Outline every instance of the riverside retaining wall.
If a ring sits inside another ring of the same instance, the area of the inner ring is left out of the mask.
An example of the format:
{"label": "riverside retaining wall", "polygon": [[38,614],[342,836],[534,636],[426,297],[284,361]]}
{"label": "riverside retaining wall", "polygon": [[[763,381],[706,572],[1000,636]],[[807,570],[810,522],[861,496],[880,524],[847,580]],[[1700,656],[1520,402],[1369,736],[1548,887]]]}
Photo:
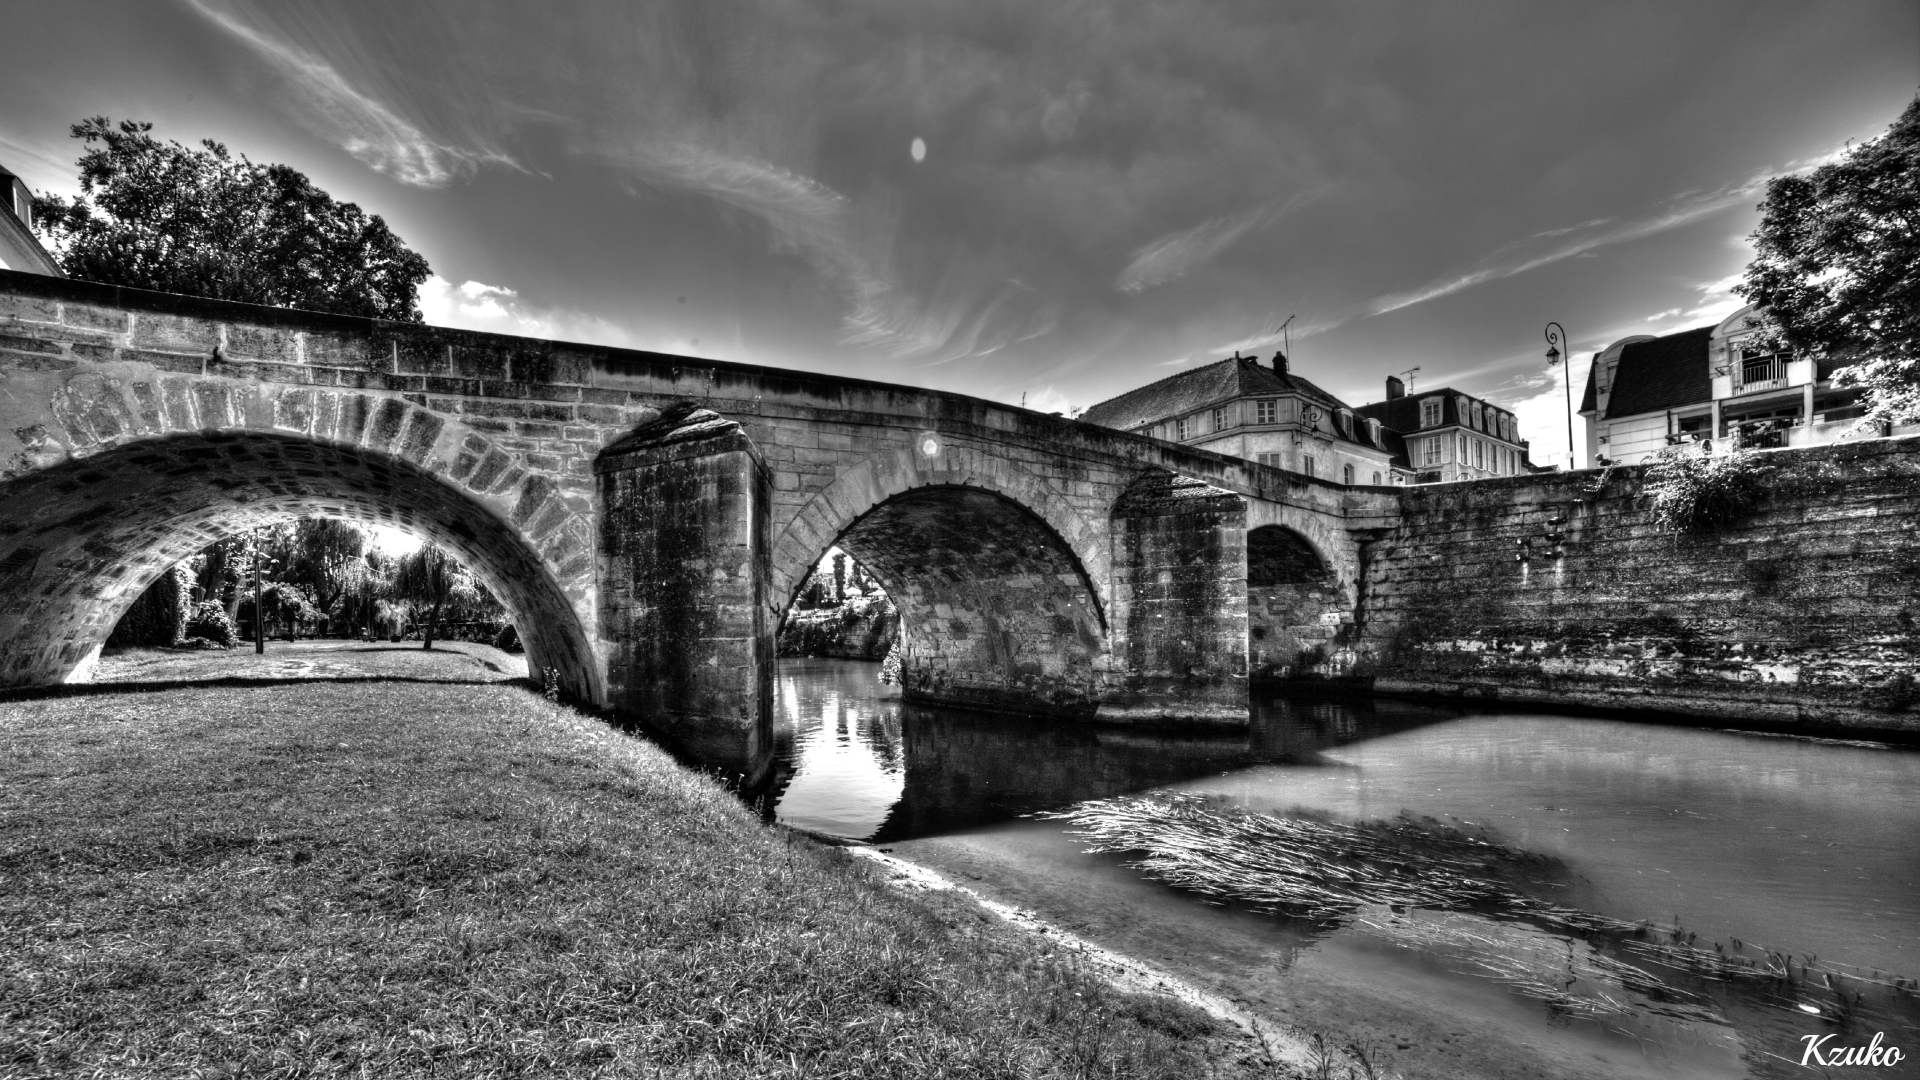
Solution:
{"label": "riverside retaining wall", "polygon": [[1920,734],[1920,635],[1920,438],[1870,440],[1762,453],[1763,495],[1751,511],[1721,530],[1679,535],[1656,523],[1643,466],[1416,488],[1404,493],[1402,519],[1363,546],[1364,578],[1348,670],[1373,690],[1612,708],[1651,709],[1808,731],[1844,729]]}

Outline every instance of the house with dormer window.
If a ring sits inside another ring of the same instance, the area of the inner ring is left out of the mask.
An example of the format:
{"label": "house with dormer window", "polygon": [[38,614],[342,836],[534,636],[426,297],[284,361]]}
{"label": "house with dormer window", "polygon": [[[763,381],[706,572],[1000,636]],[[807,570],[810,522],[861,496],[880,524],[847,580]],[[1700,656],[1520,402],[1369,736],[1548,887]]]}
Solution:
{"label": "house with dormer window", "polygon": [[1186,371],[1091,406],[1079,418],[1093,423],[1239,457],[1313,477],[1351,485],[1385,485],[1404,481],[1405,470],[1396,471],[1397,438],[1377,421],[1364,416],[1291,369],[1285,354],[1277,353],[1269,363],[1240,355]]}
{"label": "house with dormer window", "polygon": [[1632,335],[1595,354],[1579,412],[1587,421],[1587,462],[1643,463],[1668,446],[1689,442],[1714,442],[1756,448],[1818,444],[1855,434],[1864,411],[1858,390],[1835,388],[1831,376],[1848,361],[1808,358],[1769,351],[1757,346],[1753,306],[1744,307],[1716,324],[1662,336]]}
{"label": "house with dormer window", "polygon": [[0,166],[0,269],[54,276],[65,276],[32,232],[32,196],[25,183],[4,168]]}
{"label": "house with dormer window", "polygon": [[1435,483],[1524,474],[1538,470],[1529,460],[1529,442],[1520,438],[1515,415],[1486,400],[1445,387],[1409,395],[1399,377],[1386,378],[1386,399],[1354,410],[1358,416],[1377,422],[1398,435],[1405,447],[1401,466],[1410,474],[1412,483]]}

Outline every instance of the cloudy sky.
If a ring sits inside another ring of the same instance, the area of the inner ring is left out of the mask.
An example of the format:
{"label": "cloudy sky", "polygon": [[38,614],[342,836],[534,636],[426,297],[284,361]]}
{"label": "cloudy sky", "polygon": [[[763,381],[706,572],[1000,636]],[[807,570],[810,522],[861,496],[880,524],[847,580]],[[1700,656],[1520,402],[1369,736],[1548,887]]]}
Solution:
{"label": "cloudy sky", "polygon": [[153,120],[161,137],[221,140],[256,160],[292,163],[333,194],[383,216],[436,270],[423,299],[431,322],[817,370],[958,391],[1049,410],[1077,408],[1239,349],[1270,356],[1288,317],[1295,368],[1356,404],[1378,398],[1383,377],[1417,367],[1416,387],[1450,385],[1516,406],[1543,461],[1565,442],[1559,382],[1543,368],[1543,325],[1558,319],[1584,355],[1628,333],[1684,330],[1729,313],[1765,177],[1814,163],[1883,130],[1920,88],[1920,4],[1897,2],[1282,3],[1277,0],[690,0],[675,2],[9,0],[0,94],[0,160],[38,190],[74,191],[72,121],[95,114]]}

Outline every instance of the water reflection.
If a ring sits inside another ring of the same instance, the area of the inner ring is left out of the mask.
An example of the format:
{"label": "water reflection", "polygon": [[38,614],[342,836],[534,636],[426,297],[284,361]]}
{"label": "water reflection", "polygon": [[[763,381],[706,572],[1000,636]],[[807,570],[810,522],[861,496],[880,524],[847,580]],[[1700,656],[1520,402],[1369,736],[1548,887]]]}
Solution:
{"label": "water reflection", "polygon": [[[1408,1075],[1557,1075],[1620,1075],[1691,1076],[1789,1075],[1803,1035],[1837,1033],[1836,1044],[1862,1043],[1883,1029],[1909,1060],[1875,1075],[1904,1075],[1920,1063],[1920,995],[1873,978],[1875,971],[1920,975],[1920,752],[1543,714],[1495,713],[1382,701],[1263,700],[1246,732],[1195,733],[1064,724],[913,706],[875,696],[875,665],[838,661],[781,662],[783,784],[772,810],[783,821],[836,836],[976,853],[981,869],[1014,868],[1033,896],[1052,895],[1123,948],[1204,956],[1206,971],[1312,994],[1316,1014],[1334,1024],[1344,1008],[1362,1025],[1397,1008],[1406,1024],[1510,1031],[1530,1064],[1462,1072],[1440,1057],[1421,1058]],[[1152,789],[1193,792],[1260,812],[1307,810],[1338,820],[1383,820],[1408,809],[1549,858],[1558,869],[1528,883],[1541,899],[1622,920],[1673,926],[1753,956],[1762,942],[1803,974],[1769,983],[1703,981],[1670,966],[1648,969],[1704,1001],[1713,1019],[1688,1018],[1633,988],[1632,970],[1600,971],[1598,946],[1577,937],[1466,912],[1369,911],[1336,927],[1202,906],[1149,880],[1117,856],[1093,856],[1056,821],[1017,820],[1027,814]],[[1559,967],[1579,994],[1609,994],[1632,1006],[1627,1013],[1575,1021],[1523,993]],[[1863,972],[1873,986],[1806,975],[1808,957]]]}
{"label": "water reflection", "polygon": [[846,660],[781,660],[776,688],[782,709],[776,735],[777,773],[770,799],[778,820],[802,829],[847,839],[889,842],[973,827],[1084,801],[1170,785],[1265,764],[1324,764],[1323,750],[1447,719],[1451,713],[1390,702],[1362,706],[1277,700],[1258,703],[1250,730],[1199,731],[1106,726],[913,705],[878,694],[877,665]]}

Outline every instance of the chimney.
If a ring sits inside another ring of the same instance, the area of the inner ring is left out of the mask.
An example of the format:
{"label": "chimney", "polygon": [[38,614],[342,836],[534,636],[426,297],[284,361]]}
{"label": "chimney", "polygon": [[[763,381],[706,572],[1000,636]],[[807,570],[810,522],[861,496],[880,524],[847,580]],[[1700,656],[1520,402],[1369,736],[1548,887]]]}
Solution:
{"label": "chimney", "polygon": [[1288,360],[1284,352],[1277,351],[1274,355],[1272,363],[1274,371],[1278,374],[1285,375],[1289,373],[1289,367]]}
{"label": "chimney", "polygon": [[1403,381],[1396,376],[1388,376],[1385,381],[1386,400],[1396,400],[1405,396],[1405,387]]}

